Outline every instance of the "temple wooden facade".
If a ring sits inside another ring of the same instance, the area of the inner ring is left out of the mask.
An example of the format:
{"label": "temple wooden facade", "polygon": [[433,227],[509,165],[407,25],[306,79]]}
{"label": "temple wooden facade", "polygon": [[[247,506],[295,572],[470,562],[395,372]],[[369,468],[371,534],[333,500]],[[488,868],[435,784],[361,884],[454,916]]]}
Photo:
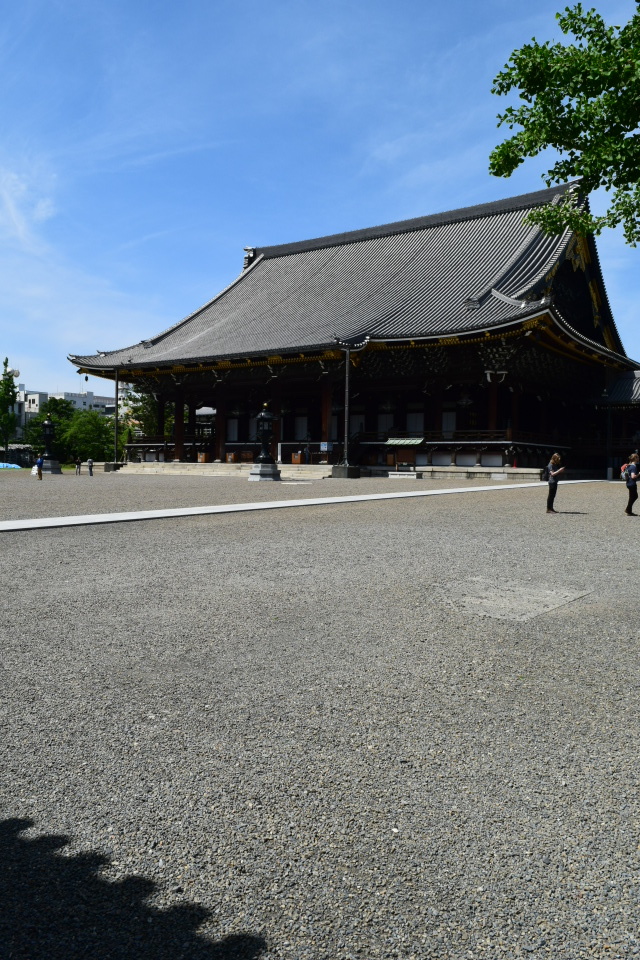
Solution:
{"label": "temple wooden facade", "polygon": [[[375,470],[397,463],[538,466],[552,449],[562,450],[573,466],[604,466],[606,456],[624,454],[640,426],[634,403],[612,405],[621,381],[635,385],[637,364],[626,356],[609,307],[594,240],[569,233],[549,238],[523,221],[527,212],[544,203],[557,202],[574,184],[461,210],[291,244],[246,249],[243,273],[214,299],[166,331],[125,349],[69,358],[82,372],[128,382],[157,396],[160,430],[168,403],[176,414],[173,437],[138,438],[129,452],[173,459],[252,460],[256,452],[255,417],[265,400],[277,419],[274,447],[282,461],[340,462],[347,430],[350,461]],[[345,394],[346,358],[349,363],[349,391]],[[624,430],[617,412],[625,408]]]}

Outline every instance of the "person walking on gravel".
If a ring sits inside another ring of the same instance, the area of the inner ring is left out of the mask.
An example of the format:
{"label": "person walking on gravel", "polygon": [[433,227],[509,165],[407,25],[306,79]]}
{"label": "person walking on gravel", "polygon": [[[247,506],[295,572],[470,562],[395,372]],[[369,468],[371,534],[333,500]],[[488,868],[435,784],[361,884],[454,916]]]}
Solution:
{"label": "person walking on gravel", "polygon": [[89,475],[91,478],[93,475],[93,459],[89,457],[87,460],[87,464]]}
{"label": "person walking on gravel", "polygon": [[564,471],[564,467],[560,466],[561,458],[558,453],[554,453],[548,465],[548,483],[549,491],[547,501],[547,513],[556,513],[554,507],[554,503],[558,485],[559,475]]}
{"label": "person walking on gravel", "polygon": [[637,516],[633,511],[633,504],[638,500],[637,481],[640,474],[639,461],[639,455],[635,453],[629,457],[629,461],[627,467],[627,476],[626,485],[628,489],[628,503],[625,511],[626,515],[633,516]]}
{"label": "person walking on gravel", "polygon": [[42,481],[42,472],[44,460],[42,454],[40,454],[37,459],[35,464],[37,469],[37,478]]}
{"label": "person walking on gravel", "polygon": [[81,472],[81,465],[82,463],[81,458],[77,457],[75,460],[75,474],[80,476]]}

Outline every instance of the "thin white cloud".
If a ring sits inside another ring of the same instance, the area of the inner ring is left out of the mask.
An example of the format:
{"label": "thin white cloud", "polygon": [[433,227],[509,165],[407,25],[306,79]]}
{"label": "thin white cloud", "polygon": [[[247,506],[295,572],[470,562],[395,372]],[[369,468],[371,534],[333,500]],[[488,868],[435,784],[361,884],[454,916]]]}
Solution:
{"label": "thin white cloud", "polygon": [[36,223],[41,223],[54,217],[57,211],[55,202],[52,197],[46,197],[37,200],[33,207],[33,221]]}
{"label": "thin white cloud", "polygon": [[19,171],[6,167],[0,167],[0,237],[6,242],[15,243],[34,252],[40,249],[41,243],[37,230],[37,225],[51,218],[55,213],[55,202],[52,196],[47,194],[47,189],[51,187],[51,177],[34,174],[33,170],[27,168]]}
{"label": "thin white cloud", "polygon": [[23,208],[24,201],[27,190],[25,180],[9,170],[0,170],[0,228],[4,235],[16,239],[22,243],[28,242],[30,234],[28,221]]}
{"label": "thin white cloud", "polygon": [[119,254],[125,251],[134,249],[149,243],[155,240],[174,234],[175,230],[154,231],[141,236],[135,237],[126,242],[116,246],[114,252]]}
{"label": "thin white cloud", "polygon": [[164,314],[159,304],[151,298],[124,294],[111,286],[104,278],[93,276],[67,262],[54,250],[42,244],[37,257],[29,248],[10,248],[5,243],[0,245],[0,345],[13,364],[22,370],[21,380],[26,380],[33,387],[52,389],[52,380],[63,389],[76,389],[73,366],[65,359],[69,353],[88,354],[133,343],[169,325],[175,318]]}

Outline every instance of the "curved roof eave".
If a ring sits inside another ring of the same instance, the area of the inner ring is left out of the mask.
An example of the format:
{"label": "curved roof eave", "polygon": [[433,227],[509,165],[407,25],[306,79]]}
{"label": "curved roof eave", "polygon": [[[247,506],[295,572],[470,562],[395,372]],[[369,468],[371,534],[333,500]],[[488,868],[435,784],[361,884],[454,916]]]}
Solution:
{"label": "curved roof eave", "polygon": [[602,270],[597,246],[593,235],[588,235],[586,239],[592,260],[596,263],[596,272],[600,282],[601,292],[603,299],[603,303],[607,310],[610,327],[612,328],[619,346],[624,350],[624,346],[618,331],[610,304]]}
{"label": "curved roof eave", "polygon": [[[376,335],[374,331],[369,334],[369,342],[394,344],[447,341],[452,340],[461,344],[475,339],[484,331],[497,334],[501,331],[518,326],[530,319],[547,315],[560,330],[573,341],[593,354],[597,354],[631,370],[640,368],[639,363],[588,338],[574,329],[554,306],[536,303],[529,309],[524,309],[515,316],[509,317],[489,328],[480,324],[476,329],[461,333],[457,330],[441,331],[436,334],[393,337]],[[194,357],[184,357],[179,360],[138,362],[114,365],[92,363],[96,357],[69,357],[70,361],[83,370],[115,375],[116,369],[124,379],[127,371],[142,370],[152,372],[192,366],[197,367],[212,365],[227,361],[238,362],[244,359],[283,357],[295,354],[310,354],[338,349],[332,340],[309,344],[274,347],[270,350],[245,351],[233,353]]]}
{"label": "curved roof eave", "polygon": [[631,370],[640,368],[640,363],[630,358],[624,354],[620,354],[586,337],[572,327],[556,307],[553,307],[549,312],[560,329],[573,340],[593,352],[614,360]]}
{"label": "curved roof eave", "polygon": [[[640,369],[640,363],[628,357],[624,354],[620,354],[586,337],[571,326],[553,304],[548,304],[541,309],[539,304],[516,317],[507,319],[489,328],[491,333],[520,325],[527,320],[546,315],[572,340],[592,353],[596,353],[625,366],[630,370]],[[475,331],[463,334],[449,333],[442,333],[431,336],[402,337],[395,340],[390,338],[378,339],[374,335],[370,336],[370,342],[418,342],[430,340],[449,340],[454,338],[461,343],[476,338],[480,332],[480,328]]]}
{"label": "curved roof eave", "polygon": [[[545,292],[543,280],[548,281],[574,237],[568,230],[558,237],[544,239],[537,231],[518,232],[519,241],[510,254],[504,240],[506,226],[496,234],[506,255],[501,263],[495,245],[489,248],[493,227],[481,222],[476,235],[492,255],[470,265],[477,267],[467,290],[464,283],[452,283],[445,272],[438,293],[441,299],[427,309],[426,288],[415,288],[405,282],[409,295],[401,302],[392,292],[400,272],[398,265],[402,247],[395,244],[384,253],[389,263],[389,296],[386,287],[363,288],[350,304],[334,291],[336,270],[330,278],[325,303],[311,290],[308,315],[301,312],[298,294],[304,283],[291,267],[294,289],[284,291],[295,309],[283,321],[271,300],[232,303],[227,318],[222,309],[210,318],[207,310],[240,286],[240,297],[244,296],[241,280],[260,285],[262,274],[258,265],[304,250],[314,250],[337,242],[351,246],[358,241],[389,236],[453,222],[457,224],[482,216],[522,210],[576,186],[571,184],[530,195],[435,216],[295,244],[255,249],[255,257],[240,275],[204,305],[158,335],[128,347],[89,356],[69,355],[69,361],[84,370],[112,377],[118,370],[125,379],[128,370],[166,370],[251,358],[335,350],[333,335],[356,334],[367,333],[371,341],[381,343],[431,342],[449,339],[463,343],[484,333],[494,334],[542,312],[549,300],[526,300]],[[588,238],[607,321],[612,333],[614,350],[595,342],[573,328],[554,306],[551,315],[567,336],[590,351],[632,368],[637,365],[625,356],[606,295],[595,244]],[[434,270],[440,266],[448,249],[459,250],[459,230],[443,241],[442,256],[436,257]],[[413,244],[406,248],[405,257],[411,268],[405,271],[410,280],[420,248]],[[346,277],[361,261],[351,255],[341,267]],[[263,306],[265,316],[277,318],[254,335]],[[261,282],[267,291],[274,282],[272,269]],[[312,263],[315,278],[324,264]],[[465,309],[469,310],[468,321],[461,322]],[[320,342],[308,342],[317,336]]]}

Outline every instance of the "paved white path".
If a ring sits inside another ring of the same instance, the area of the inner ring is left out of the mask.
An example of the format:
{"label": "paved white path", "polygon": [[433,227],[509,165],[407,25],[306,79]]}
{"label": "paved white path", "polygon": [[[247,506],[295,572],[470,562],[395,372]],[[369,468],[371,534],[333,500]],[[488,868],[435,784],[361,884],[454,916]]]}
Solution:
{"label": "paved white path", "polygon": [[[225,505],[100,514],[94,514],[33,519],[10,520],[0,521],[0,532],[125,522],[241,512],[373,501],[458,494],[469,494],[496,490],[517,489],[546,486],[545,482],[521,483],[512,484],[499,484],[476,487],[467,487],[334,497],[283,500],[277,501],[238,503]],[[563,486],[580,483],[603,483],[607,480],[574,480],[561,482]]]}

